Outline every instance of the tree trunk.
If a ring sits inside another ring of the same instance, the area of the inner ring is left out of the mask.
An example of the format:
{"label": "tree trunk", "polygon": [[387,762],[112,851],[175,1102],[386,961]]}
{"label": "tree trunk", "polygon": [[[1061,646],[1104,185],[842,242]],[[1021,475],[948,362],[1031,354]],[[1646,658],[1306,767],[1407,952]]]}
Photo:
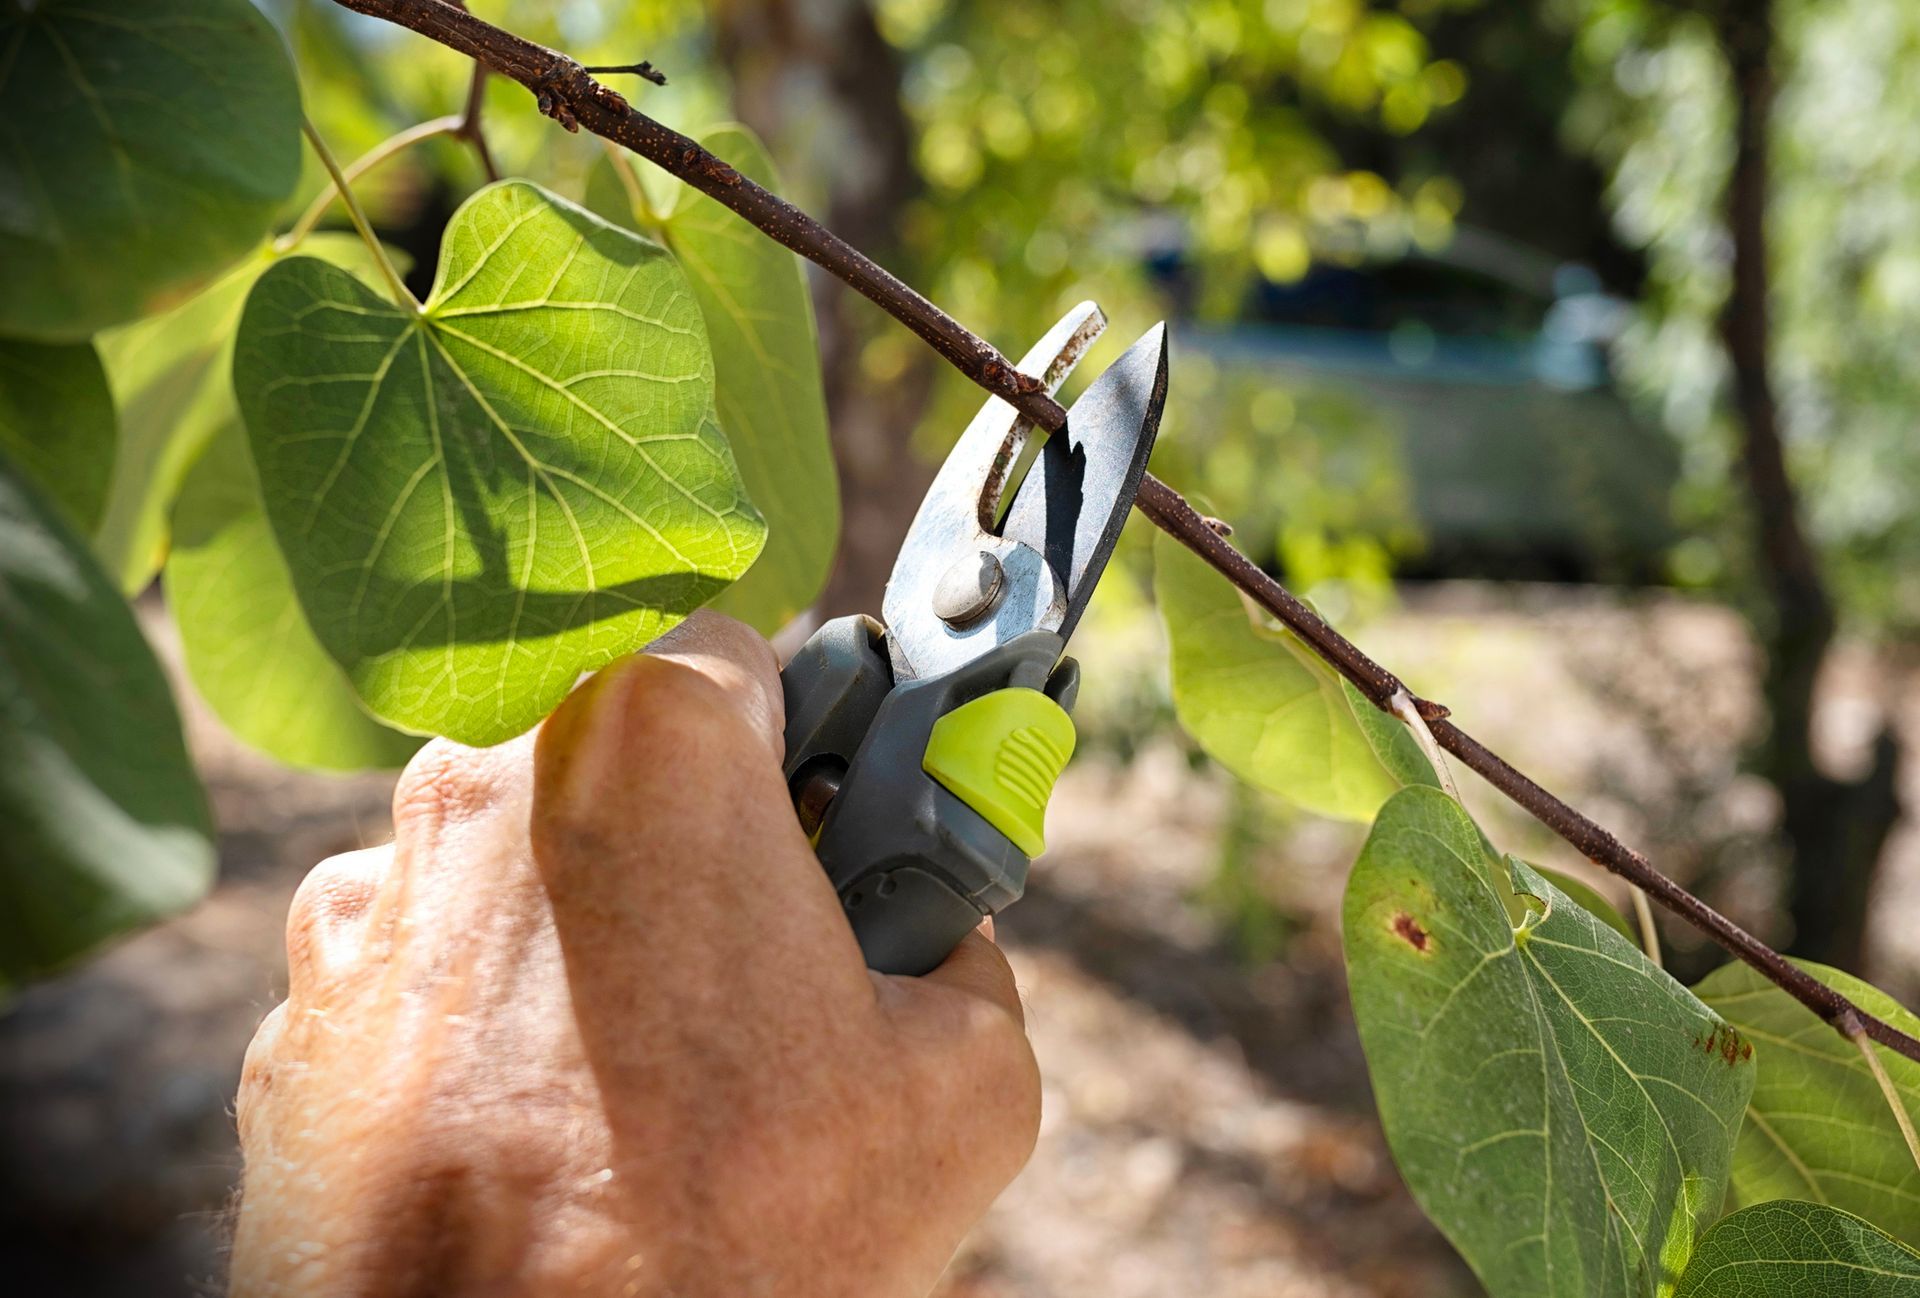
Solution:
{"label": "tree trunk", "polygon": [[[713,14],[717,50],[733,81],[735,111],[783,157],[805,161],[786,170],[825,186],[825,222],[850,242],[912,282],[911,266],[901,264],[900,226],[905,206],[918,190],[911,128],[902,108],[899,61],[861,0],[724,0]],[[930,355],[917,350],[905,371],[880,384],[867,377],[862,363],[865,344],[875,330],[898,327],[836,278],[815,272],[809,276],[819,323],[827,404],[841,484],[844,532],[838,562],[819,606],[824,617],[857,610],[876,614],[895,553],[933,471],[911,451],[911,434],[926,409],[933,370]]]}
{"label": "tree trunk", "polygon": [[1787,900],[1796,931],[1792,949],[1800,955],[1848,968],[1861,969],[1868,898],[1881,849],[1898,813],[1894,779],[1899,749],[1889,729],[1875,745],[1872,769],[1857,784],[1833,779],[1820,772],[1812,754],[1818,676],[1835,634],[1835,613],[1804,525],[1787,464],[1771,373],[1768,217],[1770,125],[1776,87],[1773,0],[1730,0],[1718,10],[1718,34],[1733,80],[1736,114],[1735,151],[1725,199],[1733,259],[1731,288],[1721,319],[1740,431],[1740,458],[1754,533],[1755,557],[1768,605],[1755,624],[1768,660],[1761,688],[1771,725],[1755,761],[1762,775],[1777,787],[1782,801],[1782,831],[1789,854]]}

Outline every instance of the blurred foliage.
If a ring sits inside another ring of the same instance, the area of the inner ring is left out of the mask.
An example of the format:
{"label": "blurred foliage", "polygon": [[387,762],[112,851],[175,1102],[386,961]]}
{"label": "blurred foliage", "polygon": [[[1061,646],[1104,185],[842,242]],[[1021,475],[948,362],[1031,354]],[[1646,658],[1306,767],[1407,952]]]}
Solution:
{"label": "blurred foliage", "polygon": [[[1095,296],[1120,325],[1102,346],[1117,352],[1146,321],[1173,311],[1204,321],[1233,318],[1256,280],[1297,281],[1318,258],[1347,262],[1445,242],[1461,193],[1444,175],[1389,178],[1343,165],[1327,137],[1328,122],[1375,134],[1409,134],[1466,92],[1461,66],[1436,57],[1409,15],[1358,0],[1216,0],[1190,5],[1079,2],[1042,8],[1008,1],[879,0],[880,29],[900,49],[926,193],[907,210],[905,240],[923,270],[919,287],[974,328],[1014,350],[1074,301]],[[1303,586],[1345,578],[1381,594],[1393,547],[1410,542],[1394,447],[1362,402],[1267,375],[1224,374],[1182,353],[1155,468],[1245,529],[1253,554],[1276,560]],[[943,373],[923,435],[930,454],[941,449],[979,398],[961,378]],[[917,341],[891,330],[868,343],[867,368],[877,381],[900,371]],[[1151,259],[1177,253],[1182,281],[1174,302],[1148,274]],[[1111,355],[1096,354],[1086,369],[1095,374]],[[1455,5],[1408,5],[1429,14]]]}
{"label": "blurred foliage", "polygon": [[[1910,637],[1920,626],[1920,513],[1911,506],[1920,474],[1920,441],[1912,434],[1920,377],[1910,360],[1920,346],[1920,139],[1908,127],[1920,110],[1920,7],[1903,0],[1783,0],[1776,51],[1780,88],[1774,120],[1770,222],[1775,370],[1793,472],[1843,611],[1856,627]],[[1641,311],[1617,353],[1624,378],[1659,410],[1684,447],[1689,478],[1682,506],[1692,522],[1738,526],[1738,484],[1716,316],[1728,290],[1730,254],[1718,204],[1731,157],[1732,88],[1706,20],[1662,0],[1557,0],[1553,8],[1577,26],[1576,67],[1585,89],[1569,120],[1569,136],[1612,168],[1611,202],[1620,234],[1646,251],[1648,275]],[[1676,553],[1675,577],[1696,585],[1746,581],[1744,544],[1695,541]]]}

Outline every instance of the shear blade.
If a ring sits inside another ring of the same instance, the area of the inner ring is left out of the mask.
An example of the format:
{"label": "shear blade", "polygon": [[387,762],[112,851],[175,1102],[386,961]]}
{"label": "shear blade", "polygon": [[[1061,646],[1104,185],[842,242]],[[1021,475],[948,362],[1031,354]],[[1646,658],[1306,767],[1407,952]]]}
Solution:
{"label": "shear blade", "polygon": [[1048,438],[1017,493],[1000,534],[1040,553],[1066,593],[1066,609],[1057,630],[1063,639],[1071,635],[1117,543],[1145,471],[1158,430],[1167,390],[1167,342],[1165,324],[1156,325],[1138,340],[1085,391],[1069,410],[1066,425]]}
{"label": "shear blade", "polygon": [[[897,556],[882,605],[892,667],[897,678],[927,677],[949,671],[1026,631],[1057,620],[1065,606],[1065,594],[1037,554],[1002,540],[981,523],[995,511],[1003,486],[1031,430],[1030,422],[1005,400],[989,398],[948,454],[923,500]],[[1093,302],[1082,302],[1067,312],[1018,362],[1021,372],[1039,377],[1049,392],[1056,390],[1105,327],[1105,317]],[[1004,564],[1001,591],[990,616],[958,628],[936,616],[934,596],[939,582],[957,564],[973,563],[983,553]]]}

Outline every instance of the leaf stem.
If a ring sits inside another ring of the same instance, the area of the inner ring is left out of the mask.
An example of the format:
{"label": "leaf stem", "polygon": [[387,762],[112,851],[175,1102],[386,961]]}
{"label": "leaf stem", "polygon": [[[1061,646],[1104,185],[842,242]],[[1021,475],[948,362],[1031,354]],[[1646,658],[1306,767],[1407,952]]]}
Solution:
{"label": "leaf stem", "polygon": [[[635,110],[623,96],[599,82],[576,60],[493,25],[444,0],[334,0],[346,8],[407,27],[514,80],[534,94],[538,108],[570,131],[586,130],[631,150],[719,202],[779,243],[822,267],[880,306],[986,391],[1005,400],[1049,432],[1064,426],[1066,413],[1038,378],[1023,374],[997,349],[803,211],[761,187],[688,137]],[[1438,745],[1592,861],[1634,884],[1774,983],[1843,1034],[1848,1016],[1873,1039],[1920,1063],[1920,1040],[1861,1009],[1670,879],[1608,830],[1550,792],[1450,721],[1445,706],[1407,693]],[[1210,526],[1179,493],[1149,473],[1141,483],[1135,507],[1274,615],[1383,712],[1405,688],[1397,677],[1354,645]]]}
{"label": "leaf stem", "polygon": [[[347,186],[394,156],[419,143],[438,136],[458,134],[463,122],[462,117],[449,115],[417,124],[382,141],[338,173]],[[282,251],[291,249],[307,237],[343,191],[340,179],[330,179],[329,183],[305,210],[288,232],[277,241]],[[327,155],[322,153],[323,164]]]}
{"label": "leaf stem", "polygon": [[1427,723],[1415,706],[1411,695],[1403,688],[1395,693],[1389,701],[1389,711],[1409,727],[1445,791],[1456,803],[1461,801],[1458,789],[1454,782],[1444,755]]}
{"label": "leaf stem", "polygon": [[382,273],[397,305],[419,312],[424,308],[407,288],[392,263],[353,194],[347,179],[310,120],[303,116],[302,127],[311,146],[327,171],[356,229]]}
{"label": "leaf stem", "polygon": [[1916,1166],[1920,1168],[1920,1135],[1916,1134],[1915,1126],[1902,1098],[1878,1056],[1875,1047],[1857,1014],[1850,1013],[1843,1019],[1842,1030],[1854,1043],[1861,1053],[1880,1088],[1886,1102],[1894,1117]]}
{"label": "leaf stem", "polygon": [[1644,890],[1637,886],[1628,885],[1644,952],[1649,960],[1656,966],[1663,966],[1660,941],[1653,913]]}
{"label": "leaf stem", "polygon": [[611,166],[626,196],[635,221],[664,242],[667,231],[665,220],[655,212],[646,192],[625,152],[611,142],[603,139],[602,143]]}

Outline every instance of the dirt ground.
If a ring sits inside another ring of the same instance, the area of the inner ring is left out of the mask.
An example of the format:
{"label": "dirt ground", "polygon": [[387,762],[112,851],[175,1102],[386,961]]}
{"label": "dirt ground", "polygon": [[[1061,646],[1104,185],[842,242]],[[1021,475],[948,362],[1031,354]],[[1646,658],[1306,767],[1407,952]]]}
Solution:
{"label": "dirt ground", "polygon": [[[1096,755],[1073,766],[1053,804],[1049,850],[1027,899],[1003,920],[1045,1078],[1045,1124],[1034,1160],[961,1253],[942,1290],[946,1298],[1208,1295],[1212,1298],[1455,1298],[1479,1290],[1403,1189],[1374,1119],[1341,971],[1336,908],[1359,831],[1265,807],[1257,835],[1234,837],[1278,937],[1254,960],[1205,889],[1247,804],[1171,738],[1155,738],[1125,767]],[[220,1291],[224,1211],[238,1171],[229,1103],[245,1042],[284,984],[279,931],[292,888],[318,858],[384,839],[390,777],[333,778],[290,772],[239,747],[198,712],[189,725],[221,826],[221,884],[201,907],[23,995],[0,1016],[0,1267],[10,1293],[78,1298],[163,1298]],[[1673,598],[1461,586],[1418,590],[1362,640],[1473,731],[1751,922],[1767,925],[1769,793],[1736,773],[1736,745],[1751,723],[1752,652],[1726,611]],[[1903,827],[1883,876],[1873,972],[1911,1003],[1920,958],[1920,830]],[[1827,683],[1828,759],[1839,767],[1860,759],[1883,703],[1898,702],[1909,733],[1920,736],[1920,700],[1899,697],[1865,660],[1845,659]],[[1548,864],[1568,865],[1565,853],[1478,786],[1462,791],[1498,841]],[[1677,967],[1705,967],[1698,944],[1675,941]],[[1907,805],[1920,807],[1920,771],[1907,771]]]}

